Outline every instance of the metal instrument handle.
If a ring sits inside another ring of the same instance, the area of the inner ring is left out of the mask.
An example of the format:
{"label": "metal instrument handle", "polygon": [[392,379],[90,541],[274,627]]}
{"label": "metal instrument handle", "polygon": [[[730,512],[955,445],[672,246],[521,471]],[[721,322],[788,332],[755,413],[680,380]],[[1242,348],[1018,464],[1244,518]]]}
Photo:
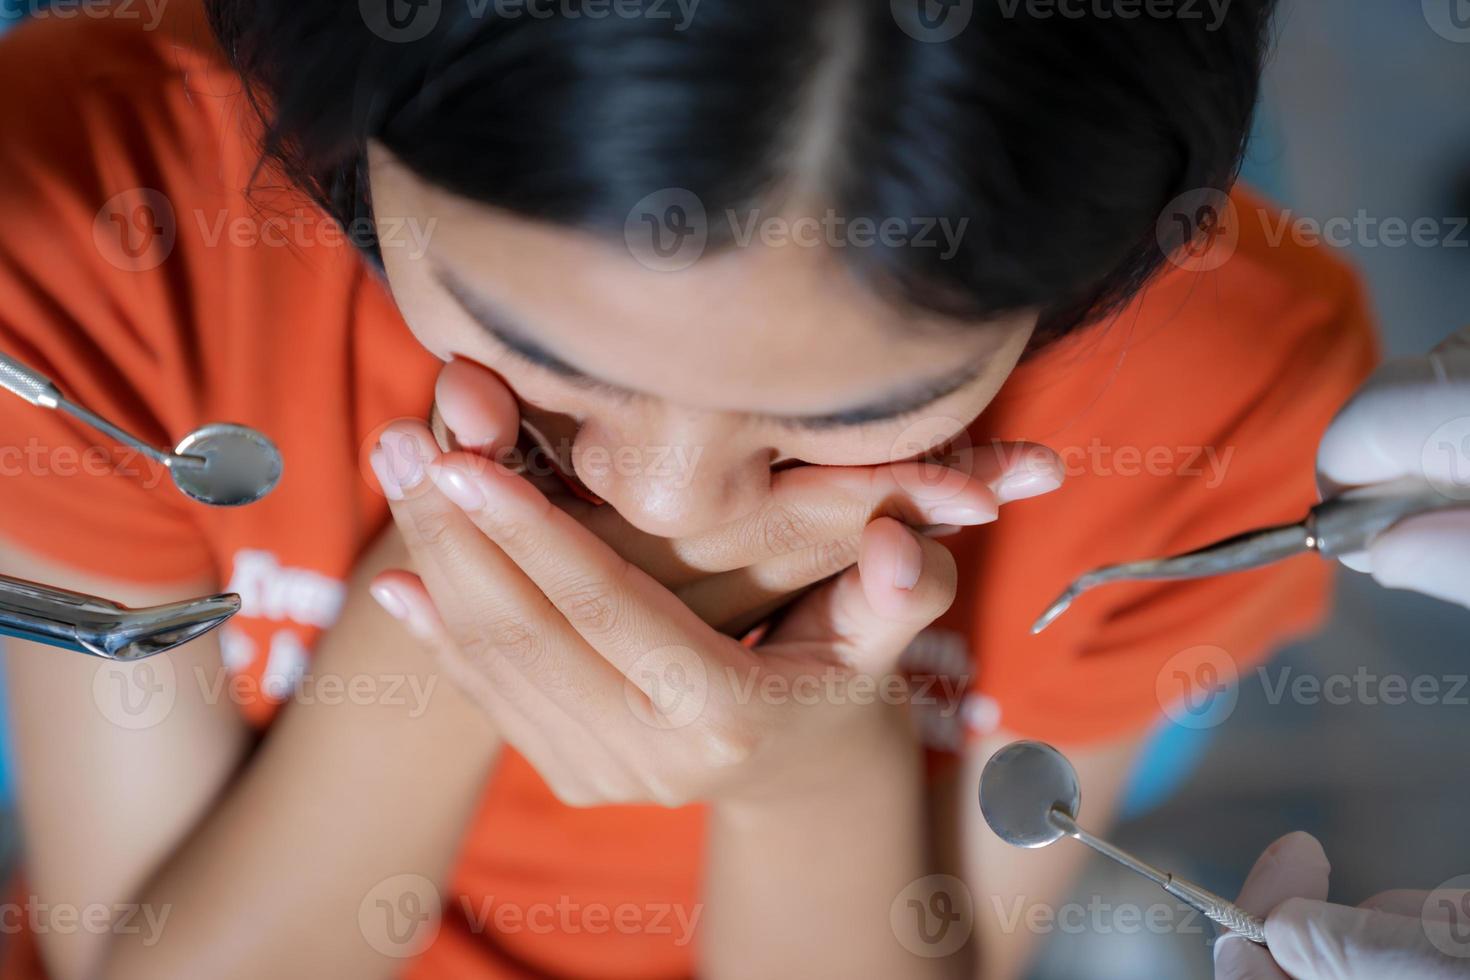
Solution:
{"label": "metal instrument handle", "polygon": [[0,353],[0,386],[34,405],[54,409],[60,405],[62,398],[61,394],[54,384],[46,377],[4,353]]}
{"label": "metal instrument handle", "polygon": [[1444,493],[1422,478],[1409,477],[1379,485],[1350,490],[1313,508],[1306,524],[1312,546],[1324,557],[1335,558],[1366,549],[1375,538],[1403,519],[1421,514],[1451,509],[1470,508],[1470,499],[1461,499]]}
{"label": "metal instrument handle", "polygon": [[1212,921],[1239,934],[1250,941],[1265,946],[1266,940],[1264,920],[1247,912],[1236,905],[1193,883],[1172,876],[1164,886],[1167,892],[1199,911]]}

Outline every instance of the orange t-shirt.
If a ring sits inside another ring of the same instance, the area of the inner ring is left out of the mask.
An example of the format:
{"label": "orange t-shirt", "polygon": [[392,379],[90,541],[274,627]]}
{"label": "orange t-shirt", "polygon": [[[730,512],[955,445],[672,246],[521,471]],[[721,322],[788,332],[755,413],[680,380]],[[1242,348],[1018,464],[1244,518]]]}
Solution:
{"label": "orange t-shirt", "polygon": [[[389,517],[361,462],[370,434],[390,418],[425,415],[439,364],[413,341],[383,286],[317,210],[284,196],[251,202],[244,192],[257,162],[239,82],[215,52],[195,4],[174,3],[156,32],[126,18],[53,20],[23,25],[0,44],[0,348],[51,375],[70,396],[161,446],[208,420],[241,421],[271,435],[287,459],[283,483],[265,502],[238,510],[208,510],[159,485],[162,473],[119,451],[97,450],[98,437],[62,416],[0,397],[0,536],[77,569],[120,579],[162,583],[209,574],[244,598],[243,612],[220,634],[227,666],[268,693],[287,690],[341,606],[344,578]],[[1033,638],[1028,625],[1071,577],[1098,564],[1183,550],[1246,528],[1299,517],[1314,500],[1313,449],[1335,410],[1370,370],[1376,351],[1355,277],[1324,251],[1267,242],[1261,202],[1237,192],[1239,247],[1216,271],[1165,275],[1111,324],[1069,340],[1023,364],[971,432],[974,439],[1036,439],[1061,451],[1070,476],[1063,492],[1008,507],[999,523],[951,539],[962,573],[959,601],[939,625],[969,647],[976,679],[968,713],[977,730],[1003,729],[1068,744],[1123,735],[1146,727],[1169,701],[1180,652],[1217,647],[1243,670],[1322,615],[1330,568],[1312,557],[1212,581],[1117,586],[1086,597],[1048,633]],[[645,910],[697,907],[702,811],[625,807],[574,811],[559,805],[521,757],[507,752],[486,789],[449,887],[458,900],[433,946],[405,968],[409,977],[687,977],[694,958],[677,922],[653,930]],[[619,929],[614,918],[562,930],[560,908],[635,909],[644,929]],[[508,930],[454,912],[502,906],[548,913]],[[254,723],[269,723],[269,698],[249,700]],[[10,957],[12,976],[24,972],[25,942]]]}

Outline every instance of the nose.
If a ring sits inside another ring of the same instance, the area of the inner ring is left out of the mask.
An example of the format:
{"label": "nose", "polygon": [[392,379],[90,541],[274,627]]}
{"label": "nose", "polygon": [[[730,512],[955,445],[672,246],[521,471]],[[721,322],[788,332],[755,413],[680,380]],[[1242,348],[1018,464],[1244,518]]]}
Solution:
{"label": "nose", "polygon": [[752,513],[770,488],[771,449],[740,438],[739,424],[714,415],[671,413],[640,419],[637,428],[586,421],[575,440],[573,462],[578,478],[631,524],[646,533],[668,538],[689,537]]}

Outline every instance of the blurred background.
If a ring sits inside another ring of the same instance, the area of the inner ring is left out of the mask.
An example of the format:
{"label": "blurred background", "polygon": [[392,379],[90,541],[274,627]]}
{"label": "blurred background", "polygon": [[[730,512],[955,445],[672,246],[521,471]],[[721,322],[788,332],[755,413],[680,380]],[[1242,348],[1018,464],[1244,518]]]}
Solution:
{"label": "blurred background", "polygon": [[[1322,840],[1333,863],[1333,900],[1353,904],[1389,887],[1431,888],[1470,869],[1470,780],[1465,747],[1470,738],[1470,614],[1414,595],[1380,590],[1358,575],[1341,573],[1336,614],[1322,635],[1281,652],[1268,668],[1242,677],[1237,697],[1222,698],[1215,716],[1187,726],[1164,722],[1135,780],[1117,844],[1231,897],[1261,850],[1286,831],[1305,829]],[[1275,58],[1268,72],[1261,122],[1246,165],[1246,179],[1307,225],[1341,218],[1354,223],[1346,249],[1367,280],[1389,355],[1423,352],[1470,320],[1470,123],[1470,5],[1465,0],[1283,0]],[[1211,977],[1211,929],[1160,891],[1098,860],[1078,888],[1070,915],[1045,928],[1032,980]],[[1375,222],[1435,220],[1441,240],[1437,245],[1392,244]],[[1428,703],[1387,704],[1375,696],[1386,678],[1435,683],[1439,694]],[[1353,678],[1349,697],[1293,697],[1280,688],[1304,676],[1322,683],[1335,676]],[[14,855],[13,822],[0,812],[0,867]],[[0,752],[0,808],[11,808],[8,769]],[[20,5],[0,3],[0,31],[20,14]],[[977,895],[978,914],[995,911]]]}
{"label": "blurred background", "polygon": [[[1231,898],[1262,849],[1287,831],[1303,829],[1320,838],[1332,863],[1332,901],[1353,905],[1389,887],[1429,889],[1470,870],[1470,755],[1470,613],[1413,594],[1380,590],[1364,577],[1340,571],[1335,615],[1323,634],[1285,650],[1261,673],[1246,672],[1233,707],[1226,697],[1198,728],[1165,722],[1137,779],[1116,843]],[[1245,178],[1309,227],[1335,218],[1352,220],[1367,231],[1349,233],[1348,256],[1366,278],[1388,356],[1423,353],[1470,320],[1470,19],[1466,0],[1283,0],[1275,57],[1267,75],[1262,118],[1247,160]],[[1133,926],[1128,909],[1177,908],[1168,895],[1098,859],[1073,898],[1080,929],[1058,925],[1046,935],[1032,980],[1211,978],[1210,928],[1181,910],[1156,913],[1165,927]],[[1435,246],[1395,245],[1373,222],[1435,220],[1444,242]],[[1351,679],[1347,697],[1292,697],[1290,685],[1305,677],[1310,684],[1337,676]],[[1389,677],[1438,686],[1439,696],[1395,705]]]}

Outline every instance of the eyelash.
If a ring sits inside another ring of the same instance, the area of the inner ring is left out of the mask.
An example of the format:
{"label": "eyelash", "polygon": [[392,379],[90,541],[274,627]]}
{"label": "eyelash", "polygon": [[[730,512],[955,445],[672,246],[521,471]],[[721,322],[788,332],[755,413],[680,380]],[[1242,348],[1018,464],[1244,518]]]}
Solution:
{"label": "eyelash", "polygon": [[802,432],[818,432],[836,429],[855,430],[891,424],[906,422],[923,415],[928,409],[927,404],[900,413],[888,415],[878,418],[851,421],[818,419],[810,420],[783,418],[776,418],[772,420],[784,428]]}
{"label": "eyelash", "polygon": [[[817,419],[809,420],[771,416],[768,420],[785,429],[806,434],[841,429],[849,431],[911,421],[925,413],[934,400],[901,413],[867,420],[850,421]],[[599,396],[624,404],[633,398],[628,392],[598,380],[580,375],[571,375],[509,346],[500,344],[503,350],[513,359],[550,377]]]}

